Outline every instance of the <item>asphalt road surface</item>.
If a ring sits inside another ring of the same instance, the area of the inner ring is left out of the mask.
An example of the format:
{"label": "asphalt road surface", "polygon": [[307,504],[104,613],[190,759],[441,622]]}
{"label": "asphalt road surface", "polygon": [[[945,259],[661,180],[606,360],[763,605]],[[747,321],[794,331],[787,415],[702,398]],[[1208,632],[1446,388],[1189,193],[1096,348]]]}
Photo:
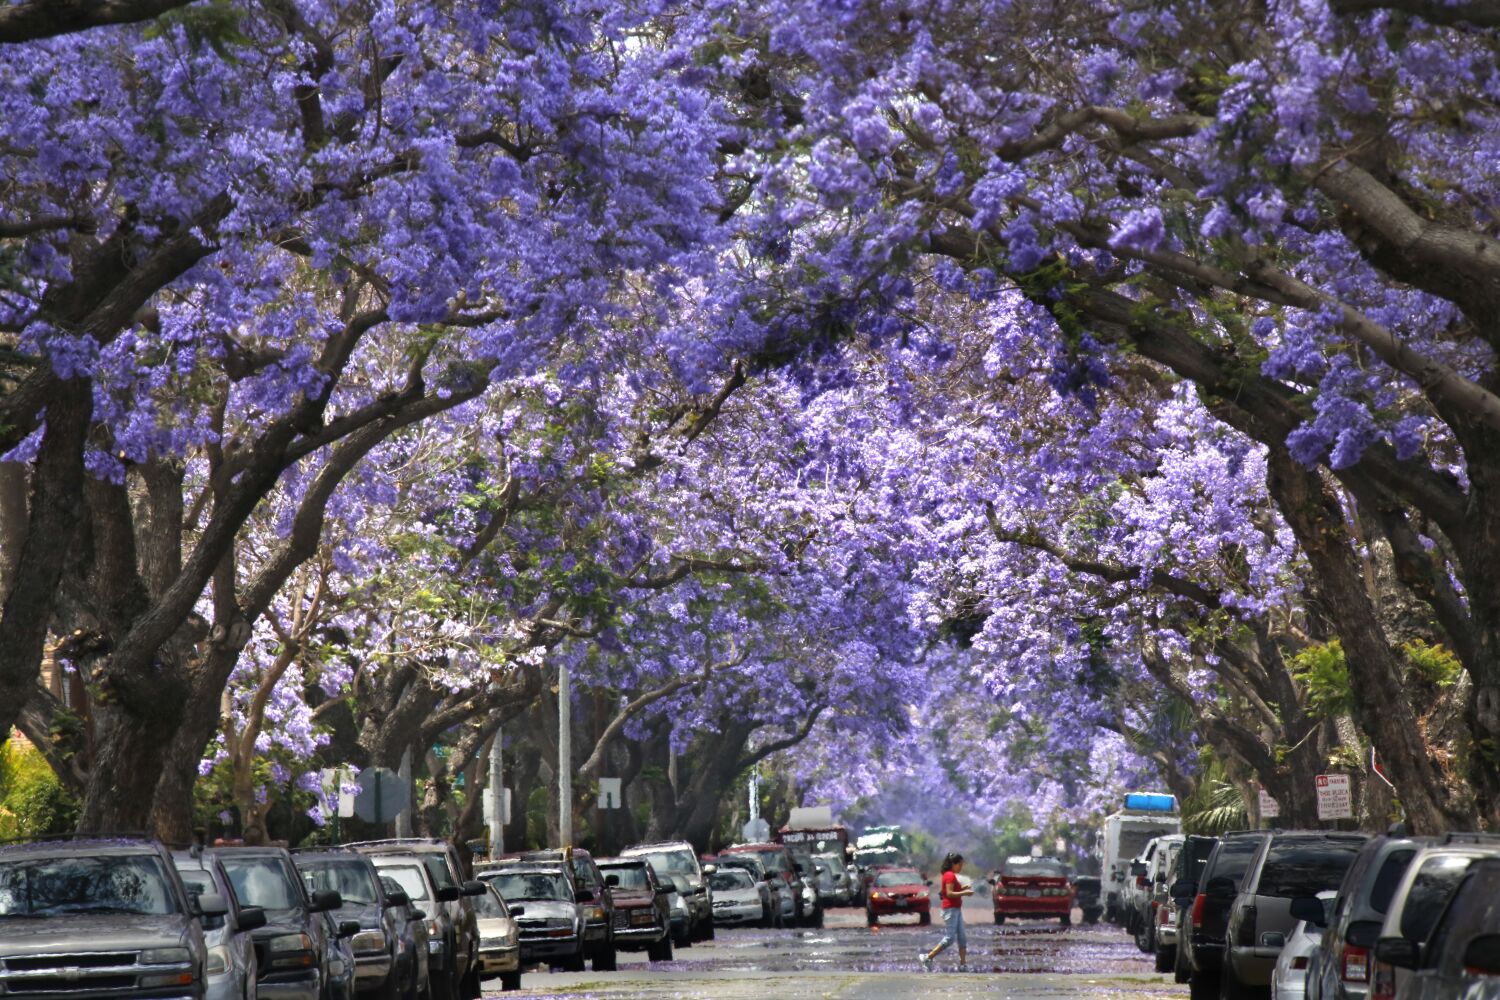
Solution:
{"label": "asphalt road surface", "polygon": [[[1175,1000],[1187,991],[1153,970],[1150,957],[1139,953],[1124,930],[1108,925],[1060,927],[1054,922],[1011,922],[994,927],[985,901],[967,907],[970,972],[958,973],[956,948],[938,957],[933,973],[923,973],[916,957],[941,937],[940,923],[920,928],[913,918],[896,918],[874,930],[865,926],[863,910],[831,910],[824,930],[719,930],[716,940],[678,951],[672,963],[646,963],[643,955],[621,952],[619,973],[525,973],[518,996],[610,1000],[656,1000],[698,998],[709,1000],[904,1000],[908,998],[1013,998],[1019,1000],[1082,997],[1128,1000]],[[499,984],[487,983],[487,993]]]}

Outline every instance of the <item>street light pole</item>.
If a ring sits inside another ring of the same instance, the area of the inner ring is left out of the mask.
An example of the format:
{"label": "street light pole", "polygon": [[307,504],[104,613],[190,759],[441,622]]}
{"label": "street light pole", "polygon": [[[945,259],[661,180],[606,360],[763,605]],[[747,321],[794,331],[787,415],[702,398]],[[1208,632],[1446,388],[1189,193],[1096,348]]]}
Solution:
{"label": "street light pole", "polygon": [[559,664],[558,695],[559,700],[558,717],[559,734],[558,739],[558,775],[559,843],[562,848],[571,847],[573,838],[571,807],[572,778],[571,767],[571,717],[570,676],[568,667],[565,662]]}
{"label": "street light pole", "polygon": [[504,855],[504,807],[505,791],[503,773],[503,729],[497,729],[492,739],[490,754],[489,783],[492,805],[490,821],[490,857],[496,858]]}

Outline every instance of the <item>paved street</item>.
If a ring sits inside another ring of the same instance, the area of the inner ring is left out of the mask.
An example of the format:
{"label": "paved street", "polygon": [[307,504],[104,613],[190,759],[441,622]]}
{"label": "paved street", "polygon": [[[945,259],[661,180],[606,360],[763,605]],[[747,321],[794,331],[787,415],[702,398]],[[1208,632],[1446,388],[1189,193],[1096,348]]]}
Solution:
{"label": "paved street", "polygon": [[1038,998],[1068,997],[1131,998],[1138,1000],[1186,996],[1186,989],[1153,972],[1149,958],[1140,954],[1123,931],[1108,925],[1063,927],[1039,923],[992,925],[987,908],[982,904],[968,908],[971,972],[958,974],[953,950],[939,957],[934,974],[922,973],[916,958],[918,951],[935,943],[941,932],[937,926],[919,927],[912,918],[871,929],[865,926],[862,910],[833,910],[824,930],[720,930],[716,941],[679,951],[676,962],[649,965],[634,955],[621,955],[620,973],[526,974],[520,996],[622,1000],[703,997],[719,1000],[766,1000],[776,998],[899,1000],[921,997],[983,997]]}

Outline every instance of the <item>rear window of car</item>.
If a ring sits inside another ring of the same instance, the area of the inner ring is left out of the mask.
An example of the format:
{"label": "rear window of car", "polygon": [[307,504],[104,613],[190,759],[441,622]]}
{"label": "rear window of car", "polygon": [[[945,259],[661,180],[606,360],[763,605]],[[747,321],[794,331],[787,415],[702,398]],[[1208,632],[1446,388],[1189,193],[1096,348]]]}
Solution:
{"label": "rear window of car", "polygon": [[1415,941],[1425,941],[1446,904],[1467,871],[1473,859],[1466,856],[1439,856],[1427,858],[1416,873],[1402,909],[1400,929],[1403,937]]}
{"label": "rear window of car", "polygon": [[1065,877],[1066,873],[1062,865],[1058,862],[1046,859],[1029,859],[1027,860],[1008,860],[1005,864],[1002,872],[1005,876],[1018,877]]}
{"label": "rear window of car", "polygon": [[1382,915],[1388,912],[1395,892],[1415,853],[1414,849],[1393,850],[1382,864],[1371,889],[1369,906],[1375,912]]}
{"label": "rear window of car", "polygon": [[1225,877],[1233,880],[1237,883],[1243,878],[1254,856],[1263,842],[1259,838],[1245,837],[1228,839],[1222,841],[1207,873],[1209,878]]}
{"label": "rear window of car", "polygon": [[1289,840],[1271,843],[1255,891],[1257,895],[1288,899],[1316,895],[1323,891],[1337,890],[1362,845],[1359,841],[1349,843],[1319,840]]}

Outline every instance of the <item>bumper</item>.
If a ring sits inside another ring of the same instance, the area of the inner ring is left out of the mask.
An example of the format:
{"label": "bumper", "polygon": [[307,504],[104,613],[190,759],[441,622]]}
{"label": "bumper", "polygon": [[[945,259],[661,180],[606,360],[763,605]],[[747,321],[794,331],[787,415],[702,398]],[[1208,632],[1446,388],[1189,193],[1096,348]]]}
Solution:
{"label": "bumper", "polygon": [[758,901],[754,903],[742,904],[736,904],[732,906],[715,906],[713,913],[713,919],[716,924],[739,924],[753,922],[758,922],[763,918],[764,912],[762,904]]}
{"label": "bumper", "polygon": [[587,944],[594,944],[607,942],[610,936],[609,924],[603,921],[598,922],[590,922],[585,926],[584,939]]}
{"label": "bumper", "polygon": [[1070,914],[1073,907],[1073,899],[1069,897],[1038,897],[1001,896],[992,898],[994,912],[1005,916],[1024,917],[1061,917]]}
{"label": "bumper", "polygon": [[930,900],[923,900],[903,906],[888,901],[872,899],[868,906],[869,911],[876,916],[895,916],[911,914],[930,914]]}
{"label": "bumper", "polygon": [[391,973],[394,963],[388,953],[364,957],[356,955],[355,984],[357,989],[370,989],[384,985]]}
{"label": "bumper", "polygon": [[1177,940],[1177,928],[1173,925],[1158,925],[1156,933],[1156,939],[1159,946],[1170,947],[1175,947]]}
{"label": "bumper", "polygon": [[526,964],[536,961],[542,961],[561,958],[571,958],[579,953],[581,943],[576,935],[570,935],[565,938],[553,938],[529,940],[523,939],[520,944],[521,961]]}
{"label": "bumper", "polygon": [[321,986],[319,974],[315,972],[309,975],[299,978],[292,977],[261,980],[256,983],[256,1000],[320,1000]]}
{"label": "bumper", "polygon": [[520,949],[518,945],[513,947],[493,948],[486,947],[481,949],[478,956],[479,970],[482,975],[487,975],[518,971],[520,967]]}
{"label": "bumper", "polygon": [[1269,986],[1281,948],[1245,947],[1236,946],[1232,950],[1232,970],[1236,979],[1245,985],[1260,986]]}
{"label": "bumper", "polygon": [[616,947],[625,950],[643,949],[658,942],[668,933],[668,929],[657,924],[624,928],[616,928],[614,936]]}

